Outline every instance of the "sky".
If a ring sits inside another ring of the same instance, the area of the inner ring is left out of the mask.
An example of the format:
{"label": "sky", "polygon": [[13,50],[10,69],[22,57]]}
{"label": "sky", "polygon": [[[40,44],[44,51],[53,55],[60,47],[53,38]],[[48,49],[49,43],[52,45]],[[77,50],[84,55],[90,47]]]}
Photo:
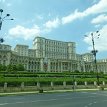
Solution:
{"label": "sky", "polygon": [[[31,49],[34,37],[39,36],[44,37],[50,39],[63,41],[68,42],[76,42],[76,53],[81,54],[91,52],[92,48],[92,38],[91,34],[93,33],[95,45],[95,49],[98,50],[97,57],[99,59],[107,58],[107,0],[0,0],[0,8],[3,9],[2,18],[7,14],[11,14],[9,15],[11,16],[7,17],[9,19],[14,18],[14,20],[7,20],[7,19],[3,21],[2,28],[0,31],[0,38],[4,38],[5,42],[3,43],[10,45],[14,48],[16,44],[21,44],[28,45]],[[96,31],[100,31],[97,34]],[[98,37],[99,33],[101,35]]]}

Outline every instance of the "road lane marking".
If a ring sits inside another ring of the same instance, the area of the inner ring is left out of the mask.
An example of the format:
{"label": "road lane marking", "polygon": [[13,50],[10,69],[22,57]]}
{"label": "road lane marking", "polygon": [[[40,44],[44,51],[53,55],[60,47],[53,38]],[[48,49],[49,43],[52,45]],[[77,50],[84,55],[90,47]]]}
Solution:
{"label": "road lane marking", "polygon": [[7,105],[9,103],[1,103],[0,105]]}
{"label": "road lane marking", "polygon": [[26,103],[32,103],[39,102],[50,101],[54,101],[59,99],[50,99],[48,100],[38,100],[30,101],[20,102],[8,103],[1,103],[0,106],[5,105],[17,104]]}
{"label": "road lane marking", "polygon": [[[16,104],[29,103],[44,102],[49,101],[61,100],[63,99],[59,99],[55,98],[57,99],[50,99],[44,100],[40,100],[28,101],[23,102],[25,101],[21,102],[8,103],[1,103],[0,106],[7,105]],[[94,97],[96,96],[90,96],[86,97],[81,97],[83,98],[87,98]],[[70,98],[66,97],[68,98],[62,98],[66,100],[70,99],[74,99],[74,98]],[[75,100],[77,98],[82,98],[80,97],[75,97]]]}

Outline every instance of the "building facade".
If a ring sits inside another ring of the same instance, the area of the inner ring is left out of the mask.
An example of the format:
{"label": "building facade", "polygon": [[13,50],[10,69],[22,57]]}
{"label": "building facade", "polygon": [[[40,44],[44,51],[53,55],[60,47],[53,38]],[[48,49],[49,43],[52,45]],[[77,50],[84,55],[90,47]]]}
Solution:
{"label": "building facade", "polygon": [[[87,72],[94,71],[94,66],[93,55],[92,53],[78,54],[76,53],[76,49],[75,42],[66,42],[54,40],[47,39],[42,37],[35,37],[33,41],[33,49],[29,49],[29,46],[27,45],[20,45],[20,44],[15,47],[13,51],[11,48],[11,46],[3,44],[0,44],[0,64],[6,65],[6,66],[10,64],[14,65],[17,64],[23,64],[26,70],[32,72],[72,72],[76,71]],[[107,60],[98,60],[97,63],[98,72],[102,72],[106,73],[107,71]]]}
{"label": "building facade", "polygon": [[35,37],[33,41],[33,49],[37,50],[36,51],[36,53],[37,57],[42,58],[49,58],[58,59],[62,59],[75,60],[76,58],[76,57],[75,42],[67,42],[52,40],[40,37]]}

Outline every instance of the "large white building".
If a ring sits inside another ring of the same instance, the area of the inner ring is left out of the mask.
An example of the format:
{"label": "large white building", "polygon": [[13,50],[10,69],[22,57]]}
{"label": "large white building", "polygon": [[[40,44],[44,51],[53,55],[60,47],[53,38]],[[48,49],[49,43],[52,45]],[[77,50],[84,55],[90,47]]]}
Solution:
{"label": "large white building", "polygon": [[[19,64],[19,63],[23,64],[26,70],[32,72],[72,72],[77,71],[86,72],[95,71],[94,64],[93,55],[92,53],[78,54],[76,53],[76,49],[75,42],[68,42],[53,40],[48,39],[41,37],[35,37],[33,41],[33,49],[29,49],[29,46],[27,45],[19,45],[21,44],[16,45],[15,49],[13,50],[11,50],[11,46],[3,44],[0,44],[0,64],[6,65],[13,64]],[[99,60],[98,59],[97,64],[98,72],[102,72],[106,73],[107,71],[107,59]]]}
{"label": "large white building", "polygon": [[42,58],[46,58],[44,57],[48,58],[59,59],[64,59],[75,60],[76,58],[76,57],[75,42],[67,42],[52,40],[40,37],[35,37],[35,39],[33,41],[33,49],[37,50],[36,51],[36,53],[37,57]]}

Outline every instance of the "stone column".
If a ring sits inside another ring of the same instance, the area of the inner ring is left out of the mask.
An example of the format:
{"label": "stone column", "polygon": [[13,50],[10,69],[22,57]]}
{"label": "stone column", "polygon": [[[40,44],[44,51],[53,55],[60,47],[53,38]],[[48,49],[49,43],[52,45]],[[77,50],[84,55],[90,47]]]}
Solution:
{"label": "stone column", "polygon": [[63,72],[63,66],[61,61],[61,72]]}
{"label": "stone column", "polygon": [[58,67],[58,72],[60,72],[59,66],[59,62],[57,60],[58,65],[57,69]]}
{"label": "stone column", "polygon": [[63,87],[66,88],[66,81],[63,82]]}
{"label": "stone column", "polygon": [[102,84],[105,86],[105,82],[104,80]]}
{"label": "stone column", "polygon": [[54,84],[55,83],[51,82],[51,88],[54,89]]}
{"label": "stone column", "polygon": [[56,73],[56,59],[54,62],[54,67]]}
{"label": "stone column", "polygon": [[70,68],[71,72],[73,72],[72,67],[72,62],[70,62]]}
{"label": "stone column", "polygon": [[78,61],[77,66],[77,70],[80,71],[81,71],[80,67],[81,69],[80,64]]}
{"label": "stone column", "polygon": [[75,86],[77,86],[77,82],[76,81],[74,82]]}
{"label": "stone column", "polygon": [[85,72],[85,64],[83,60],[82,63],[83,67],[82,65],[83,68],[83,72]]}
{"label": "stone column", "polygon": [[86,81],[84,82],[85,86],[87,86],[87,82]]}
{"label": "stone column", "polygon": [[50,67],[51,67],[50,63],[50,59],[48,59],[48,63],[47,67],[48,65],[47,71],[50,72]]}
{"label": "stone column", "polygon": [[24,82],[22,82],[21,85],[21,90],[24,90]]}
{"label": "stone column", "polygon": [[40,82],[37,82],[37,89],[40,89]]}
{"label": "stone column", "polygon": [[95,87],[97,84],[97,82],[95,80],[94,83]]}
{"label": "stone column", "polygon": [[40,62],[40,70],[41,72],[45,72],[43,63],[43,59],[41,59]]}
{"label": "stone column", "polygon": [[4,91],[6,91],[7,87],[7,82],[5,82],[4,85]]}

